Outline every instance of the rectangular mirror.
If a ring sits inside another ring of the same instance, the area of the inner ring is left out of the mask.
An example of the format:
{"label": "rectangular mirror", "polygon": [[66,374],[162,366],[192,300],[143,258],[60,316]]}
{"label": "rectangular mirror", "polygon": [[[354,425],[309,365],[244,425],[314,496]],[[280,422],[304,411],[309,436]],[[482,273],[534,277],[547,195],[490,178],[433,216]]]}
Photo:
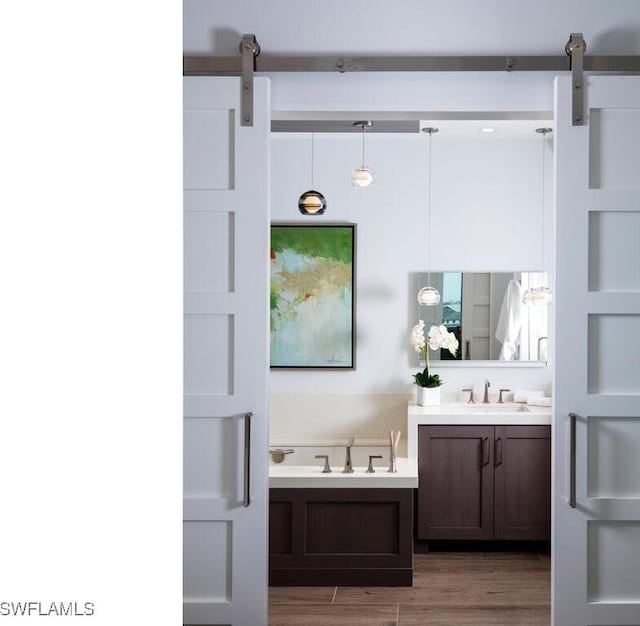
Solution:
{"label": "rectangular mirror", "polygon": [[542,304],[524,304],[522,298],[527,289],[548,286],[548,274],[541,272],[484,272],[439,272],[418,274],[419,289],[429,284],[439,290],[441,295],[440,304],[433,306],[418,305],[418,319],[425,320],[425,334],[432,325],[443,325],[457,336],[460,346],[455,358],[447,350],[430,351],[429,357],[432,362],[441,360],[462,361],[546,361],[549,341],[549,306]]}

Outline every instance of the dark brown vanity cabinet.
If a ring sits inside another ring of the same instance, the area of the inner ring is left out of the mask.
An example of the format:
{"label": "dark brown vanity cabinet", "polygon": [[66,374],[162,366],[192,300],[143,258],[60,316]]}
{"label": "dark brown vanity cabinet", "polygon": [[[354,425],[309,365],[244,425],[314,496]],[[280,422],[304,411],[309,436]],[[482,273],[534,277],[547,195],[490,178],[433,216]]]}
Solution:
{"label": "dark brown vanity cabinet", "polygon": [[419,426],[419,473],[417,539],[428,540],[548,540],[550,536],[551,467],[550,426]]}

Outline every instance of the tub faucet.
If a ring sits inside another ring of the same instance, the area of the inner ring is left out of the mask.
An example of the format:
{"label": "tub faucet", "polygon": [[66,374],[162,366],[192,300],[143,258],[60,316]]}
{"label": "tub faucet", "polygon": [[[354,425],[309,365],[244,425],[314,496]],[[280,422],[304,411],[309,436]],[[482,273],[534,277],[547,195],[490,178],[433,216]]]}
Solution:
{"label": "tub faucet", "polygon": [[485,378],[484,389],[484,393],[483,404],[489,404],[488,390],[491,386],[489,380]]}
{"label": "tub faucet", "polygon": [[354,471],[352,464],[351,457],[351,448],[354,443],[354,437],[351,437],[348,441],[346,445],[346,454],[345,465],[342,473],[353,473]]}
{"label": "tub faucet", "polygon": [[548,342],[548,336],[540,336],[537,341],[537,359],[541,361],[541,344],[543,340],[547,340]]}

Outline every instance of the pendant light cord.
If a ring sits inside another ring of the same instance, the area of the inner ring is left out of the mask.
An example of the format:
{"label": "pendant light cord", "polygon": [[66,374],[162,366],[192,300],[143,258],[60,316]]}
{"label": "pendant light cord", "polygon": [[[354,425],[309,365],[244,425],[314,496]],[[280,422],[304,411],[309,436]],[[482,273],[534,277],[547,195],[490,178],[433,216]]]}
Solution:
{"label": "pendant light cord", "polygon": [[311,135],[311,188],[313,191],[314,187],[314,133],[312,130]]}
{"label": "pendant light cord", "polygon": [[428,250],[427,257],[428,267],[427,286],[431,285],[430,277],[431,259],[431,220],[432,198],[432,132],[429,132],[428,155],[428,210],[427,214],[428,226]]}
{"label": "pendant light cord", "polygon": [[[542,215],[542,238],[541,236],[542,244],[542,268],[544,269],[546,265],[545,260],[546,255],[545,240],[545,174],[545,154],[546,150],[545,142],[547,133],[543,131],[542,136],[542,182],[541,186],[542,190],[541,211]],[[544,284],[544,271],[542,280]]]}
{"label": "pendant light cord", "polygon": [[363,122],[362,127],[362,169],[364,169],[365,165],[365,148],[364,143],[365,139],[364,134],[365,136],[365,125]]}

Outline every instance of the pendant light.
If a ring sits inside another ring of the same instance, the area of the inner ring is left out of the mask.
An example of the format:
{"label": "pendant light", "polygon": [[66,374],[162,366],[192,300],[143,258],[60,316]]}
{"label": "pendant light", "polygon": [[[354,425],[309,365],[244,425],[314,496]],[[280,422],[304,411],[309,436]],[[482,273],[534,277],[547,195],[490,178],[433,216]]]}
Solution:
{"label": "pendant light", "polygon": [[313,180],[314,166],[314,134],[312,130],[311,135],[311,189],[303,193],[298,200],[298,208],[300,213],[304,215],[322,215],[326,209],[326,199],[321,193],[313,189],[314,184]]}
{"label": "pendant light", "polygon": [[[541,186],[542,190],[541,204],[542,240],[542,250],[543,264],[544,266],[545,244],[545,214],[544,210],[545,204],[545,171],[546,135],[552,132],[551,128],[544,127],[542,128],[537,128],[536,132],[542,135],[542,182]],[[549,305],[552,301],[552,290],[545,286],[540,286],[527,289],[523,295],[523,303],[527,305]]]}
{"label": "pendant light", "polygon": [[365,166],[365,138],[364,140],[365,129],[373,127],[373,123],[370,121],[358,121],[353,124],[355,126],[360,126],[362,130],[362,165],[354,171],[352,178],[352,185],[357,188],[364,188],[370,186],[373,181],[373,174],[371,169]]}
{"label": "pendant light", "polygon": [[430,284],[431,252],[431,220],[432,198],[432,135],[440,130],[434,127],[421,128],[423,132],[428,133],[429,137],[428,144],[428,201],[427,206],[428,238],[427,261],[428,268],[427,281],[427,285],[419,290],[417,298],[420,305],[433,306],[439,304],[441,297],[439,291]]}

